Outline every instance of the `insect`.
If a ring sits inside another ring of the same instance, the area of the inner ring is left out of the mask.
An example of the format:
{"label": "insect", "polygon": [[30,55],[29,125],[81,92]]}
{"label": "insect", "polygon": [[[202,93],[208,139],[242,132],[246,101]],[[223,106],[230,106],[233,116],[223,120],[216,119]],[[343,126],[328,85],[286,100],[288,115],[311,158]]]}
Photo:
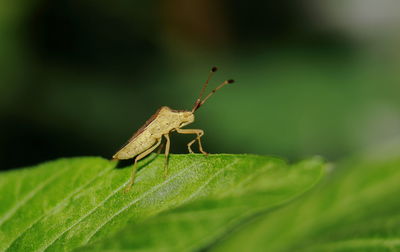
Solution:
{"label": "insect", "polygon": [[174,110],[166,106],[164,106],[157,110],[155,114],[150,117],[142,127],[138,129],[135,133],[122,148],[113,155],[113,159],[119,160],[135,158],[130,181],[125,190],[129,191],[134,183],[137,167],[137,162],[155,150],[161,143],[163,136],[166,140],[165,155],[164,172],[164,176],[166,176],[168,171],[168,158],[170,147],[170,139],[169,134],[175,131],[181,134],[197,134],[196,138],[191,141],[187,144],[188,150],[190,153],[194,153],[191,148],[192,145],[197,139],[200,152],[204,154],[208,154],[203,149],[201,141],[201,137],[204,135],[204,131],[200,129],[183,129],[181,128],[187,125],[193,123],[195,119],[194,112],[200,108],[213,94],[224,86],[233,83],[233,80],[226,80],[214,89],[203,99],[202,98],[205,90],[213,74],[217,71],[217,67],[213,67],[210,71],[208,77],[201,90],[200,94],[191,111],[183,110]]}

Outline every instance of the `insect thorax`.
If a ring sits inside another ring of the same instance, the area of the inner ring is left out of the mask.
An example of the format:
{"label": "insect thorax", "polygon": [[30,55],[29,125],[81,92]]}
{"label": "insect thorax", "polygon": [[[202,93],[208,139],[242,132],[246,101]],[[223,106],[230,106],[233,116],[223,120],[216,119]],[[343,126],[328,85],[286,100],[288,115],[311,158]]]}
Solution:
{"label": "insect thorax", "polygon": [[161,108],[156,118],[149,129],[151,133],[155,135],[156,138],[161,137],[161,135],[169,132],[174,129],[179,128],[184,124],[188,124],[194,121],[194,115],[190,111],[178,110],[173,110],[166,106]]}

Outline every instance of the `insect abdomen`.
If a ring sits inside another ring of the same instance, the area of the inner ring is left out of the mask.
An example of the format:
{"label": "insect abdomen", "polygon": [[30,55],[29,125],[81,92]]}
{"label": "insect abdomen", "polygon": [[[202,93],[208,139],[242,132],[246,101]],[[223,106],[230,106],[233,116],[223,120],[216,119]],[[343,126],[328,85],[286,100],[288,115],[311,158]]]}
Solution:
{"label": "insect abdomen", "polygon": [[145,151],[151,147],[156,143],[156,139],[152,137],[149,133],[145,132],[144,132],[139,135],[133,140],[126,145],[119,151],[113,156],[113,158],[118,159],[128,159],[132,158],[141,153]]}

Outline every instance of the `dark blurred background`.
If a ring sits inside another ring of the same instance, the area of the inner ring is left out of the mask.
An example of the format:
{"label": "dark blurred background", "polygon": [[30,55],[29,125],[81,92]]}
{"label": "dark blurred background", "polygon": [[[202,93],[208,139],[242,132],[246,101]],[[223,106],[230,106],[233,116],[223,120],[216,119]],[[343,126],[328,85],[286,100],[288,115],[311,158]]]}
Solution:
{"label": "dark blurred background", "polygon": [[[139,1],[101,1],[32,0],[28,1],[0,1],[0,153],[1,169],[9,169],[33,164],[60,157],[98,155],[108,158],[163,104],[176,109],[191,109],[211,66],[221,67],[210,85],[214,86],[228,78],[236,79],[236,83],[223,89],[205,104],[196,114],[196,123],[187,128],[203,128],[206,133],[203,140],[206,151],[213,153],[253,153],[283,156],[292,160],[316,154],[335,160],[362,149],[366,149],[398,137],[400,133],[400,43],[400,2],[388,0],[365,0],[327,1],[305,0],[265,1],[178,0]],[[186,143],[193,137],[173,134],[172,139],[172,153],[186,153]]]}

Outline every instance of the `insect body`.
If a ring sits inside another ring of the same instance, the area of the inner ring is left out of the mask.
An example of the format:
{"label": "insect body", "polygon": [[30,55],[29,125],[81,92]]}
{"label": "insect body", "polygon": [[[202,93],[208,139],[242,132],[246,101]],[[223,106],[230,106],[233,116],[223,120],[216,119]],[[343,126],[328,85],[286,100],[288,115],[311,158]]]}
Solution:
{"label": "insect body", "polygon": [[181,128],[195,121],[194,112],[203,105],[205,101],[211,97],[215,92],[224,86],[233,82],[233,80],[229,80],[225,81],[212,91],[202,100],[202,97],[212,75],[218,68],[213,67],[202,89],[199,97],[196,101],[191,111],[181,110],[174,110],[166,106],[161,107],[128,141],[129,142],[115,154],[113,155],[113,159],[121,160],[126,159],[135,158],[130,182],[126,188],[127,192],[131,187],[133,185],[137,168],[137,162],[155,150],[161,143],[163,136],[166,140],[165,155],[164,175],[167,176],[168,161],[168,157],[170,146],[170,142],[169,133],[175,131],[181,134],[195,134],[197,135],[195,139],[188,143],[188,149],[190,153],[193,153],[191,146],[197,139],[199,146],[200,153],[207,154],[203,149],[200,138],[203,136],[204,132],[200,129],[183,129]]}

